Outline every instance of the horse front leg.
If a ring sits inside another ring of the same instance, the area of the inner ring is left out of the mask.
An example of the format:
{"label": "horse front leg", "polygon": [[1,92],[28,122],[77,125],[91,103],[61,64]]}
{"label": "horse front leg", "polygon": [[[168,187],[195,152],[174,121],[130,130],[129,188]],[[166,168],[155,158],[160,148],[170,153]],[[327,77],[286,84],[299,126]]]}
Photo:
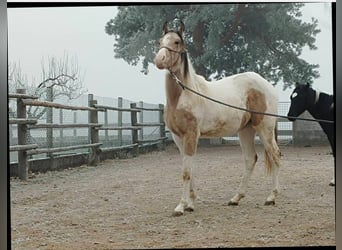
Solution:
{"label": "horse front leg", "polygon": [[183,160],[183,191],[182,196],[180,202],[177,206],[174,211],[174,216],[179,216],[184,214],[184,210],[191,211],[195,210],[194,209],[194,205],[193,200],[191,197],[193,193],[194,195],[193,189],[191,193],[191,184],[193,176],[192,175],[192,157],[187,155],[184,155]]}
{"label": "horse front leg", "polygon": [[[335,145],[334,137],[333,134],[329,133],[328,136],[329,141],[331,146],[334,159],[335,159],[336,150]],[[332,179],[329,184],[329,186],[335,186],[335,174],[334,174]]]}
{"label": "horse front leg", "polygon": [[180,150],[182,157],[183,179],[183,189],[182,196],[180,202],[175,209],[173,215],[178,216],[183,215],[185,210],[188,211],[194,211],[194,201],[196,197],[194,189],[194,181],[192,171],[192,165],[193,157],[196,151],[198,138],[196,137],[186,136],[183,138],[177,137],[179,136],[174,136],[174,140],[176,144]]}
{"label": "horse front leg", "polygon": [[333,177],[329,184],[329,186],[335,186],[335,178]]}

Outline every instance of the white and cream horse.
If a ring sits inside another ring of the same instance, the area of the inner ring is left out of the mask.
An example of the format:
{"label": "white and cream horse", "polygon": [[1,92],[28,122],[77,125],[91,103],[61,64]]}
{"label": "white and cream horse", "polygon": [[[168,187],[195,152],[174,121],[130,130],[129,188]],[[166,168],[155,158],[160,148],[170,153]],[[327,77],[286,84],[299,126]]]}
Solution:
{"label": "white and cream horse", "polygon": [[166,92],[165,121],[172,134],[173,138],[181,153],[183,166],[183,193],[179,204],[174,211],[174,216],[182,215],[184,210],[193,211],[195,198],[194,183],[192,168],[192,162],[197,148],[197,144],[200,137],[216,137],[229,136],[238,132],[241,148],[245,158],[245,171],[237,194],[229,201],[228,205],[238,205],[240,199],[245,196],[248,183],[257,159],[254,141],[257,132],[265,148],[265,163],[267,172],[272,174],[273,187],[271,193],[266,200],[265,205],[275,205],[275,199],[279,191],[278,177],[280,156],[280,152],[275,137],[276,118],[259,114],[238,110],[221,105],[194,94],[181,88],[170,72],[174,73],[180,81],[188,87],[217,100],[259,112],[277,113],[278,98],[276,91],[270,83],[256,73],[249,72],[233,75],[217,81],[208,83],[202,76],[196,74],[188,58],[183,38],[184,24],[176,31],[169,30],[166,22],[163,28],[163,34],[159,41],[159,50],[155,58],[157,68],[170,70],[166,74]]}

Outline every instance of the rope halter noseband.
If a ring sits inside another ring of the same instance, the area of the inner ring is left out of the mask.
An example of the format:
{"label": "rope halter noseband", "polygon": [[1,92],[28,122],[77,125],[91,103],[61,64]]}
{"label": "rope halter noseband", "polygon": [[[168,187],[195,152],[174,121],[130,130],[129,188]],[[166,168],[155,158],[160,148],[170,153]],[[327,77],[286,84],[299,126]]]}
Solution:
{"label": "rope halter noseband", "polygon": [[[158,48],[160,49],[158,50],[165,48],[163,49],[167,49],[170,52],[176,53],[180,55],[181,56],[183,56],[181,55],[187,53],[187,50],[184,48],[179,51],[172,49],[166,46],[162,46]],[[174,66],[172,53],[170,53],[171,61],[171,65],[169,69],[168,67],[168,69],[174,79],[175,74],[173,70],[172,71],[173,64]]]}
{"label": "rope halter noseband", "polygon": [[183,49],[179,51],[172,49],[166,46],[162,46],[158,48],[160,49],[159,50],[163,48],[167,49],[168,51],[176,53],[181,54],[185,53],[186,51],[187,50]]}

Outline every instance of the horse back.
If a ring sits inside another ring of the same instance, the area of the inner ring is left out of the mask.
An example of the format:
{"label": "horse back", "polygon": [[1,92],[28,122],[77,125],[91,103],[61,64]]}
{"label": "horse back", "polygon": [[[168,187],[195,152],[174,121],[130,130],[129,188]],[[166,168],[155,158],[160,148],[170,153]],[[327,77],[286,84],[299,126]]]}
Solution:
{"label": "horse back", "polygon": [[[246,72],[244,73],[236,74],[222,79],[216,82],[216,85],[218,85],[216,92],[218,94],[225,95],[229,98],[233,98],[233,96],[240,98],[244,103],[250,99],[257,101],[262,95],[265,100],[266,104],[265,102],[267,112],[276,112],[278,103],[278,94],[275,88],[268,81],[258,74],[254,72]],[[213,88],[215,88],[215,84],[213,84]],[[252,105],[257,105],[256,103]]]}

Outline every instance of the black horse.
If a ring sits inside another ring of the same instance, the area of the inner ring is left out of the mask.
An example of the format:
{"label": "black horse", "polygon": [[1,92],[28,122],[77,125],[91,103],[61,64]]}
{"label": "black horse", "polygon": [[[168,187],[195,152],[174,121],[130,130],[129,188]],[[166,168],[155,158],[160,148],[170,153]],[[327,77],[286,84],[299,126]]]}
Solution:
{"label": "black horse", "polygon": [[[290,97],[291,101],[290,108],[288,114],[290,122],[297,120],[293,117],[297,117],[307,110],[315,119],[334,121],[334,96],[315,90],[308,84],[296,84],[296,86]],[[321,121],[319,123],[321,127],[327,136],[331,146],[333,153],[334,158],[336,151],[335,146],[335,140],[334,123],[329,123]],[[333,186],[335,185],[334,177],[329,184]]]}

